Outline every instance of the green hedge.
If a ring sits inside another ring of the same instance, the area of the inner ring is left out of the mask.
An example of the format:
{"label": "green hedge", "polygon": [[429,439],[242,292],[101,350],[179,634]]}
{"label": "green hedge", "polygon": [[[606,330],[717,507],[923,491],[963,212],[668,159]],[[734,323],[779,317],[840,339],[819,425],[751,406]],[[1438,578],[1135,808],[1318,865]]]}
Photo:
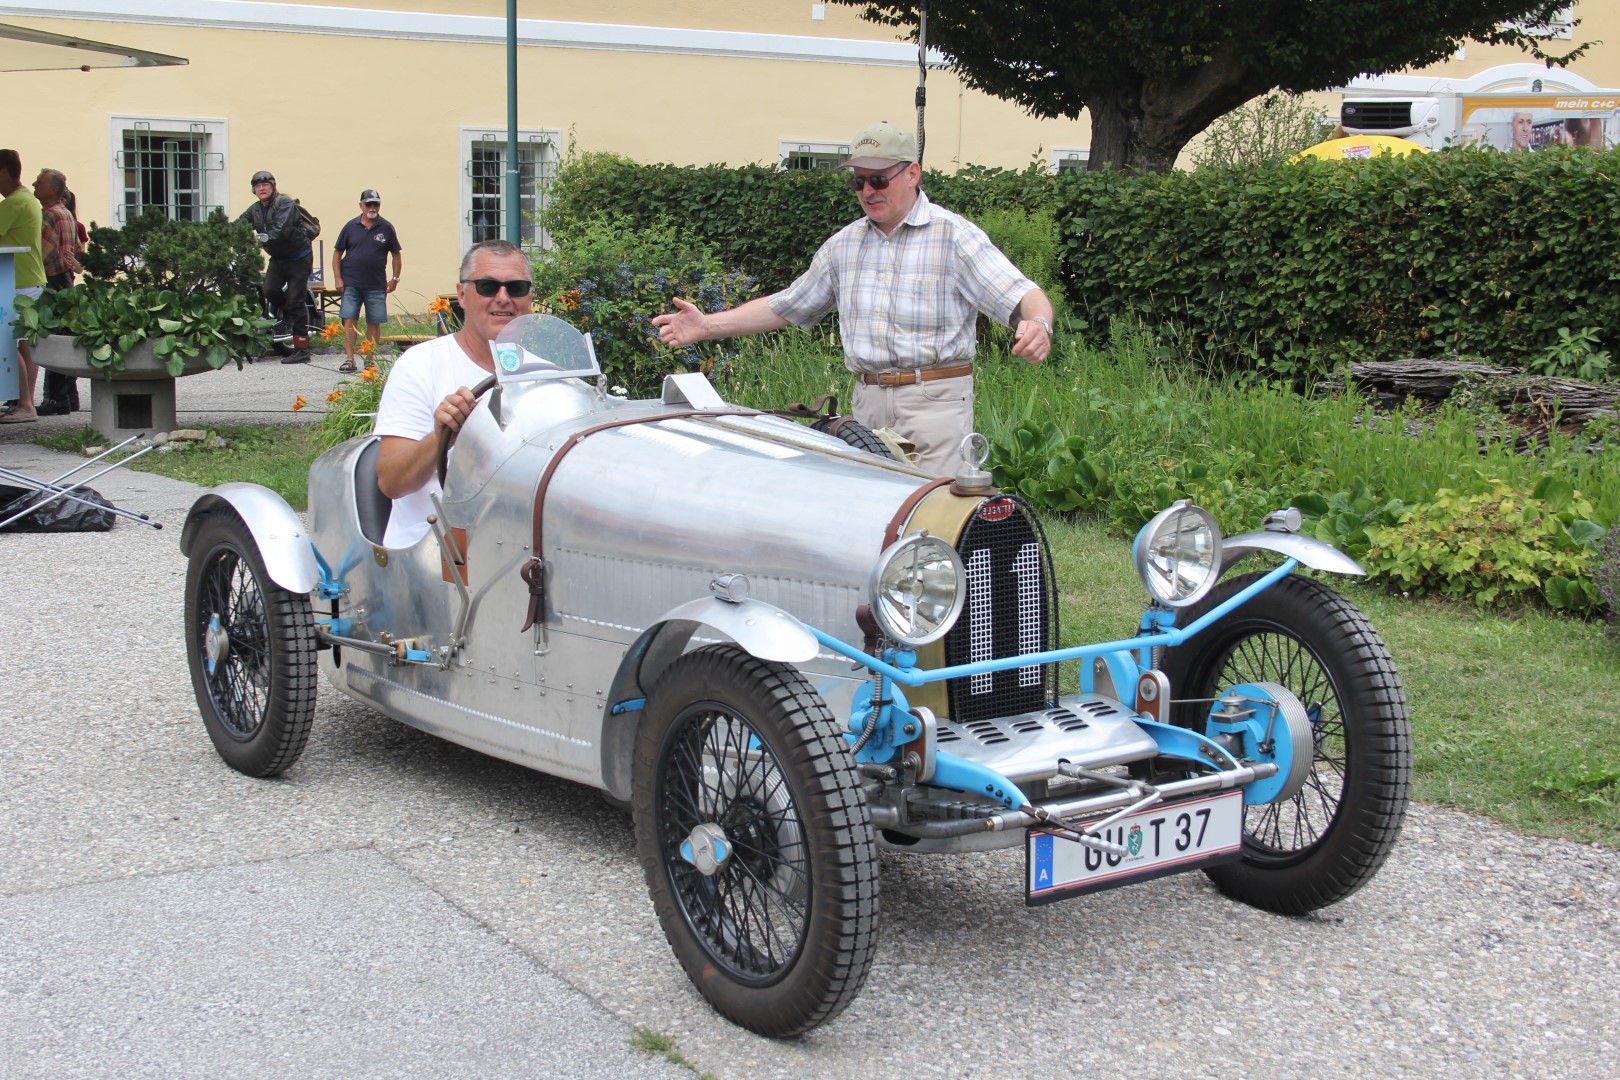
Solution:
{"label": "green hedge", "polygon": [[[1079,328],[1103,330],[1121,314],[1164,331],[1182,352],[1221,370],[1263,370],[1296,377],[1354,358],[1463,357],[1526,366],[1558,346],[1560,329],[1586,333],[1594,351],[1620,351],[1620,152],[1553,151],[1529,154],[1462,151],[1394,158],[1138,175],[1093,171],[1050,177],[1036,167],[1020,171],[973,168],[948,176],[930,170],[923,185],[934,201],[972,217],[1006,209],[1051,213],[1062,233],[1061,279]],[[605,208],[646,225],[665,217],[713,246],[724,264],[753,276],[768,293],[804,269],[819,242],[859,213],[841,170],[781,173],[770,167],[642,165],[609,155],[584,155],[566,163],[555,186],[547,222],[560,240]]]}

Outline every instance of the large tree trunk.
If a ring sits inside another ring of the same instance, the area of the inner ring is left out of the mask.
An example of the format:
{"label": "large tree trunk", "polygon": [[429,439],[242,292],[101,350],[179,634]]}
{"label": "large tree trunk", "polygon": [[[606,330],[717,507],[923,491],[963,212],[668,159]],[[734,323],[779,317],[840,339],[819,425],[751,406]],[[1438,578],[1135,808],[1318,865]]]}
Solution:
{"label": "large tree trunk", "polygon": [[1125,78],[1115,69],[1106,81],[1089,83],[1081,88],[1092,117],[1092,144],[1088,167],[1157,172],[1169,172],[1183,148],[1215,120],[1271,87],[1246,68],[1244,58],[1230,46],[1217,48],[1206,64],[1174,76]]}

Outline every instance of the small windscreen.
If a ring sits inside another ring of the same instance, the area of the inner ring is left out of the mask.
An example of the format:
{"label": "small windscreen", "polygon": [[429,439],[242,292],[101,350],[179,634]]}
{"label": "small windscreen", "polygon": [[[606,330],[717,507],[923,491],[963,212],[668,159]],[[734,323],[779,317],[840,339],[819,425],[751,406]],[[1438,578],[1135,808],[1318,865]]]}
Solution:
{"label": "small windscreen", "polygon": [[501,383],[548,378],[583,378],[601,374],[590,339],[568,323],[552,315],[528,314],[514,319],[504,327],[492,345],[497,377]]}

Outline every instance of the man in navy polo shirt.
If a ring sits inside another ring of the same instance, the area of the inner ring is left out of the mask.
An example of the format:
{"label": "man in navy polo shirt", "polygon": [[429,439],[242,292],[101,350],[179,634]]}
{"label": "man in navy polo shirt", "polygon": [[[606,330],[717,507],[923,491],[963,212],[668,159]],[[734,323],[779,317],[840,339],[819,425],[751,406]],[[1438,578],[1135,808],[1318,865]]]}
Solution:
{"label": "man in navy polo shirt", "polygon": [[[339,315],[343,323],[346,358],[339,371],[354,372],[358,316],[363,302],[367,323],[367,335],[374,344],[380,342],[381,330],[387,319],[386,296],[397,288],[402,268],[401,248],[394,227],[380,215],[380,194],[374,189],[365,189],[360,196],[360,215],[345,224],[334,245],[333,286],[342,292]],[[385,260],[392,255],[392,275],[385,278]]]}

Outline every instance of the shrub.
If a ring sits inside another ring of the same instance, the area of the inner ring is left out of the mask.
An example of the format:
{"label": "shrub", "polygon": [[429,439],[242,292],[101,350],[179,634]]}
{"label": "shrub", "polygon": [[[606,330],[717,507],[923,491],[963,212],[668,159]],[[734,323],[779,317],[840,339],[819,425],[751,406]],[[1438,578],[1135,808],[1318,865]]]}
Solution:
{"label": "shrub", "polygon": [[1594,543],[1604,531],[1589,518],[1593,508],[1561,479],[1548,477],[1528,493],[1502,486],[1486,493],[1463,495],[1444,489],[1433,503],[1406,508],[1394,526],[1374,526],[1367,529],[1370,544],[1365,555],[1369,570],[1403,590],[1472,599],[1482,607],[1508,597],[1538,596],[1552,607],[1580,612],[1595,611],[1601,600],[1591,574]]}
{"label": "shrub", "polygon": [[632,397],[655,396],[665,374],[687,368],[707,371],[726,365],[735,355],[735,346],[727,341],[709,341],[675,350],[661,343],[651,317],[670,309],[670,297],[679,295],[707,312],[721,311],[750,299],[757,290],[751,277],[724,269],[707,245],[687,239],[666,221],[638,227],[617,219],[595,218],[572,233],[553,250],[535,259],[535,288],[541,304],[553,314],[590,333],[598,361],[611,382],[625,388]]}
{"label": "shrub", "polygon": [[200,359],[217,369],[233,358],[239,364],[261,352],[270,321],[261,317],[259,294],[261,256],[250,226],[231,222],[217,209],[203,222],[171,221],[154,206],[120,230],[93,226],[83,262],[87,277],[71,288],[45,291],[37,300],[19,299],[18,331],[32,343],[53,333],[74,337],[92,366],[117,371],[123,367],[125,354],[141,342],[149,342],[155,356],[165,361],[169,374],[179,377],[189,362]]}
{"label": "shrub", "polygon": [[[969,167],[951,175],[926,171],[923,186],[934,201],[976,220],[990,211],[1050,212],[1062,233],[1060,279],[1076,326],[1103,335],[1117,317],[1175,336],[1177,360],[1217,371],[1260,371],[1301,383],[1351,360],[1416,356],[1474,358],[1520,366],[1572,357],[1593,372],[1620,349],[1620,291],[1612,289],[1608,269],[1620,261],[1620,201],[1613,196],[1620,151],[1552,150],[1532,155],[1458,149],[1423,155],[1211,168],[1155,175],[1093,170],[1050,177],[1037,166],[1018,171]],[[770,293],[804,269],[819,242],[860,213],[838,170],[780,172],[765,166],[680,168],[586,154],[563,165],[547,217],[560,239],[603,206],[613,206],[630,229],[670,216]]]}
{"label": "shrub", "polygon": [[1280,162],[1332,136],[1333,125],[1326,120],[1320,110],[1300,95],[1274,92],[1253,100],[1226,114],[1208,127],[1192,156],[1195,165],[1201,167],[1268,164]]}
{"label": "shrub", "polygon": [[217,208],[202,223],[168,219],[161,207],[150,207],[120,229],[91,226],[88,246],[81,258],[86,277],[109,281],[121,278],[125,284],[136,288],[171,289],[183,295],[201,291],[216,293],[257,295],[262,277],[262,258],[251,226],[244,222],[232,222]]}

